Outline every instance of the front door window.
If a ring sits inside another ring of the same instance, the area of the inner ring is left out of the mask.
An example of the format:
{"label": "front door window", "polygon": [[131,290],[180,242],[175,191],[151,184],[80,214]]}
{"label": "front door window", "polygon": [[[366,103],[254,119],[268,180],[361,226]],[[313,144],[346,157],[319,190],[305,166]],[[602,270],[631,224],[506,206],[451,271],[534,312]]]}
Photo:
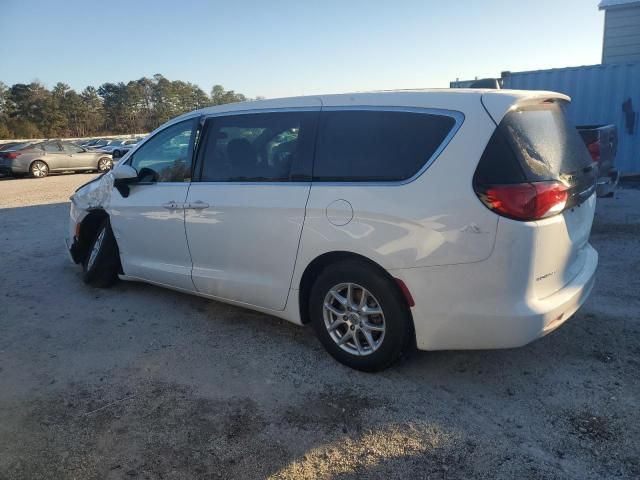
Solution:
{"label": "front door window", "polygon": [[154,136],[136,151],[129,164],[138,171],[140,181],[144,183],[157,182],[188,182],[191,178],[192,139],[197,124],[195,118],[186,121],[174,124]]}

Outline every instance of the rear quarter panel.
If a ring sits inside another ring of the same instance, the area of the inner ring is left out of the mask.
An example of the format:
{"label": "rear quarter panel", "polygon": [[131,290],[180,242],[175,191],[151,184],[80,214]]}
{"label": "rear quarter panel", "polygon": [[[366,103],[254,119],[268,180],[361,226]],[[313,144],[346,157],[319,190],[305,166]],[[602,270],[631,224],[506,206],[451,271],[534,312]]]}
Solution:
{"label": "rear quarter panel", "polygon": [[[408,94],[402,98],[395,97],[386,104],[374,96],[369,103],[365,95],[355,98],[352,106],[390,106],[453,110],[464,114],[464,119],[457,133],[439,156],[420,177],[407,184],[313,183],[308,201],[298,260],[294,274],[293,287],[297,288],[302,274],[309,263],[322,254],[334,251],[345,251],[365,256],[387,269],[405,268],[475,262],[482,261],[490,256],[494,245],[498,217],[484,207],[473,192],[472,178],[479,159],[495,127],[481,104],[480,95],[465,95],[439,103],[432,95],[428,100],[418,94]],[[328,214],[337,214],[328,209],[335,200],[344,200],[353,207],[352,220],[342,226],[329,222]],[[330,98],[323,98],[324,107],[333,105]],[[346,106],[342,97],[337,106]]]}

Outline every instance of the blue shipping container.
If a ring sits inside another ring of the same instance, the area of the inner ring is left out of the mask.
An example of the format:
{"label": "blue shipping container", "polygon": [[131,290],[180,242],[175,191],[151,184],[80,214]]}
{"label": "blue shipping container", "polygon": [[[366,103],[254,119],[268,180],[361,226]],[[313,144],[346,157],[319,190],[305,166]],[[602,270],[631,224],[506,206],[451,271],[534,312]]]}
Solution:
{"label": "blue shipping container", "polygon": [[[615,124],[618,129],[619,145],[616,163],[619,170],[624,174],[640,174],[640,119],[638,113],[640,109],[640,63],[599,65],[503,74],[503,88],[533,90],[545,90],[561,92],[571,97],[572,101],[567,114],[576,125]],[[631,100],[631,113],[623,111],[623,103]],[[630,131],[631,123],[635,124]]]}

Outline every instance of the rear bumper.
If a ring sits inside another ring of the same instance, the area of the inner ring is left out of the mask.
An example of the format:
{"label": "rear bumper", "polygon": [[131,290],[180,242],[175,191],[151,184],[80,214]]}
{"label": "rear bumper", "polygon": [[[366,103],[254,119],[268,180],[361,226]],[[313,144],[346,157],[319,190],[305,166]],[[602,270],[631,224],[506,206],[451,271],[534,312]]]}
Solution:
{"label": "rear bumper", "polygon": [[536,298],[531,288],[525,288],[525,293],[517,296],[513,295],[514,288],[498,276],[492,277],[491,267],[486,261],[472,264],[393,270],[392,274],[406,283],[416,302],[416,306],[412,308],[418,348],[424,350],[465,349],[489,349],[510,348],[522,346],[555,330],[573,315],[585,301],[593,288],[598,260],[598,253],[588,244],[585,248],[585,261],[580,272],[560,290],[543,299]]}

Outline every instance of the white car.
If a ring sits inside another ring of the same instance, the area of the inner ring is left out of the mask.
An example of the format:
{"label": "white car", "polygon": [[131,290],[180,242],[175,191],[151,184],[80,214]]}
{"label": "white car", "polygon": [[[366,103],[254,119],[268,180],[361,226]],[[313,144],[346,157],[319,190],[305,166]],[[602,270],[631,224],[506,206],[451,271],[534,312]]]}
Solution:
{"label": "white car", "polygon": [[424,90],[332,95],[260,101],[212,107],[178,117],[159,128],[128,153],[113,171],[79,189],[72,197],[67,245],[75,262],[83,264],[84,282],[105,287],[120,279],[147,282],[271,314],[301,325],[311,323],[328,352],[345,365],[366,371],[381,370],[415,347],[422,350],[507,348],[521,346],[554,330],[574,314],[592,290],[598,255],[588,242],[595,208],[595,174],[587,149],[562,112],[570,98],[553,92],[477,90]]}

